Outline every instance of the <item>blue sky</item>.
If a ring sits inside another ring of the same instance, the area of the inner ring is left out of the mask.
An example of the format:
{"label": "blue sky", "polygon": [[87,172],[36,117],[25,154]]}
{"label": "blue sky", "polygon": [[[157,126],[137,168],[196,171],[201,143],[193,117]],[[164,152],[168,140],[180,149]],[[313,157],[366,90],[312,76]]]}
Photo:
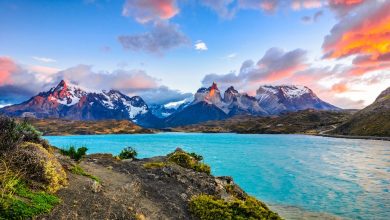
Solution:
{"label": "blue sky", "polygon": [[[213,73],[222,76],[233,71],[240,77],[240,68],[245,60],[249,59],[257,63],[267,52],[270,48],[277,47],[285,53],[298,49],[305,50],[305,68],[322,67],[326,65],[349,64],[351,60],[323,60],[324,52],[322,48],[325,36],[329,34],[333,26],[342,21],[324,0],[302,0],[302,2],[320,2],[322,4],[298,9],[283,5],[274,9],[237,7],[241,2],[233,1],[226,9],[239,8],[232,17],[221,16],[219,9],[200,0],[164,0],[178,11],[168,18],[156,17],[146,22],[137,21],[138,11],[149,10],[148,6],[137,9],[139,0],[88,0],[54,1],[46,0],[26,1],[20,0],[10,1],[0,0],[0,56],[7,57],[30,73],[42,71],[43,67],[50,67],[46,74],[54,74],[58,71],[63,71],[81,64],[91,66],[90,71],[96,73],[114,74],[117,69],[131,72],[143,71],[149,79],[155,80],[155,86],[165,86],[172,90],[183,92],[195,92],[202,84],[206,75]],[[156,52],[127,49],[118,41],[119,36],[133,36],[151,32],[159,22],[175,27],[188,41]],[[344,91],[345,94],[336,94],[338,98],[351,100],[351,106],[361,106],[371,101],[378,91],[364,98],[363,102],[352,91]],[[320,94],[326,94],[334,85],[346,79],[331,78],[319,85],[309,82],[307,86],[314,86],[313,90]],[[242,91],[253,93],[256,86],[245,86],[254,82],[231,82]],[[267,83],[276,84],[295,83],[287,78],[271,81],[255,81],[259,84]],[[207,50],[195,50],[194,46],[199,40],[207,44]],[[315,13],[321,13],[315,21],[305,22],[301,19],[305,16],[312,18]],[[128,3],[134,13],[126,16],[122,13]],[[44,62],[36,57],[54,60],[56,62]],[[334,98],[324,97],[330,101],[344,103]],[[382,89],[389,78],[385,77],[384,81],[378,89]],[[147,0],[151,8],[157,1]],[[271,0],[257,0],[258,3]],[[245,0],[249,2],[257,2],[254,0]],[[299,72],[304,69],[294,69]]]}

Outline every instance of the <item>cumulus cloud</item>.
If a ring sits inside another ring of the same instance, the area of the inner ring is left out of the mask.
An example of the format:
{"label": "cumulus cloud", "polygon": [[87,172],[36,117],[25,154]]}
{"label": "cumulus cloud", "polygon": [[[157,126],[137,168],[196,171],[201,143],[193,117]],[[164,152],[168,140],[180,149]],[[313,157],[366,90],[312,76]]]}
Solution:
{"label": "cumulus cloud", "polygon": [[80,65],[59,71],[55,73],[37,72],[16,63],[10,58],[0,57],[0,76],[2,77],[0,83],[0,105],[12,104],[24,101],[40,92],[48,90],[53,87],[63,79],[90,91],[97,91],[115,89],[131,96],[138,95],[144,98],[150,103],[160,103],[166,101],[176,101],[181,100],[189,96],[189,94],[174,90],[160,84],[161,81],[149,75],[143,70],[116,70],[111,72],[93,71],[92,66],[84,65]]}
{"label": "cumulus cloud", "polygon": [[309,9],[314,8],[318,8],[322,6],[323,4],[322,0],[292,0],[291,2],[291,6],[294,10],[298,10],[304,8]]}
{"label": "cumulus cloud", "polygon": [[248,89],[253,85],[257,86],[262,83],[272,83],[291,76],[295,72],[304,69],[306,65],[305,63],[306,59],[306,51],[299,49],[286,52],[279,48],[270,48],[265,54],[256,64],[253,60],[248,60],[243,63],[238,73],[233,72],[226,74],[208,74],[203,78],[202,83],[205,86],[209,85],[213,82],[218,82],[223,88],[232,85],[234,85],[239,88]]}
{"label": "cumulus cloud", "polygon": [[179,25],[169,23],[161,22],[156,22],[153,26],[151,31],[146,33],[131,35],[123,35],[118,37],[119,42],[120,42],[124,49],[135,51],[141,51],[153,53],[161,53],[164,51],[178,47],[183,45],[187,45],[190,41],[179,29]]}
{"label": "cumulus cloud", "polygon": [[207,44],[200,40],[198,40],[194,45],[195,50],[203,51],[207,51],[208,49]]}
{"label": "cumulus cloud", "polygon": [[342,18],[340,20],[332,29],[329,35],[326,36],[322,47],[325,54],[325,58],[333,58],[338,59],[350,56],[358,56],[353,62],[354,66],[351,70],[350,74],[355,75],[362,75],[375,70],[388,69],[390,68],[390,46],[389,42],[390,36],[390,26],[388,25],[390,22],[390,1],[369,1],[357,9],[356,12]]}
{"label": "cumulus cloud", "polygon": [[146,23],[152,21],[162,20],[166,20],[171,18],[175,16],[179,11],[176,0],[126,0],[122,12],[123,16],[133,17],[137,22],[142,23]]}

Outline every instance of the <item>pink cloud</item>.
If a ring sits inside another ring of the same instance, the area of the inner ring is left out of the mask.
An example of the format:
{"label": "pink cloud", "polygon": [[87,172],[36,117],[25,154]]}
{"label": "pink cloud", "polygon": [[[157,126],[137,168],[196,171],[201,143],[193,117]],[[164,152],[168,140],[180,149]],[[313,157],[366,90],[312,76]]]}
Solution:
{"label": "pink cloud", "polygon": [[17,68],[17,66],[13,60],[7,57],[0,57],[0,85],[2,85],[7,84],[12,82],[11,76],[12,72],[16,70]]}
{"label": "pink cloud", "polygon": [[171,18],[175,16],[179,11],[176,0],[126,0],[122,11],[122,15],[132,17],[140,23],[146,23],[151,21],[162,20],[166,20]]}

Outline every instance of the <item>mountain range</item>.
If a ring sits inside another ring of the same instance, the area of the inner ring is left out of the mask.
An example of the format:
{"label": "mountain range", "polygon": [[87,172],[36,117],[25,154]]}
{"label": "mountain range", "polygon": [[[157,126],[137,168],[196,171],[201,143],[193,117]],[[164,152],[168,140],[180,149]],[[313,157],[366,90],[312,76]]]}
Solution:
{"label": "mountain range", "polygon": [[274,86],[268,85],[260,86],[254,97],[244,93],[240,93],[233,87],[229,87],[222,95],[216,83],[207,88],[199,88],[193,98],[161,105],[148,105],[141,97],[137,96],[130,97],[116,90],[91,91],[69,83],[62,80],[59,84],[48,91],[42,92],[26,101],[19,104],[8,106],[0,109],[0,113],[17,117],[56,118],[75,120],[105,120],[109,119],[124,120],[129,120],[143,127],[152,127],[156,128],[182,126],[212,120],[220,120],[240,115],[268,116],[308,109],[323,110],[339,110],[339,108],[323,101],[315,95],[313,91],[307,87],[303,86],[288,85]]}

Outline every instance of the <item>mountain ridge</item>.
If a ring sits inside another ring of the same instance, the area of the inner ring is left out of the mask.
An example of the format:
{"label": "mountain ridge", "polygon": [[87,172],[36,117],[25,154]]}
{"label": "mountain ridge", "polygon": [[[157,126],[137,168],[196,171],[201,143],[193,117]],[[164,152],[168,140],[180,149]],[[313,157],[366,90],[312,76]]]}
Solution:
{"label": "mountain ridge", "polygon": [[130,97],[117,90],[107,90],[97,91],[89,90],[62,80],[58,85],[45,92],[41,92],[37,95],[22,103],[4,107],[0,109],[0,113],[16,117],[57,118],[72,120],[129,120],[143,127],[154,128],[172,127],[198,123],[210,120],[220,120],[239,115],[266,116],[279,115],[288,112],[293,112],[307,109],[322,110],[339,110],[341,109],[323,101],[316,96],[312,90],[305,86],[287,85],[274,86],[268,85],[260,86],[255,96],[251,96],[246,93],[240,93],[232,85],[222,93],[215,82],[209,88],[203,87],[197,90],[192,99],[188,98],[183,100],[162,105],[149,105],[139,96]]}

